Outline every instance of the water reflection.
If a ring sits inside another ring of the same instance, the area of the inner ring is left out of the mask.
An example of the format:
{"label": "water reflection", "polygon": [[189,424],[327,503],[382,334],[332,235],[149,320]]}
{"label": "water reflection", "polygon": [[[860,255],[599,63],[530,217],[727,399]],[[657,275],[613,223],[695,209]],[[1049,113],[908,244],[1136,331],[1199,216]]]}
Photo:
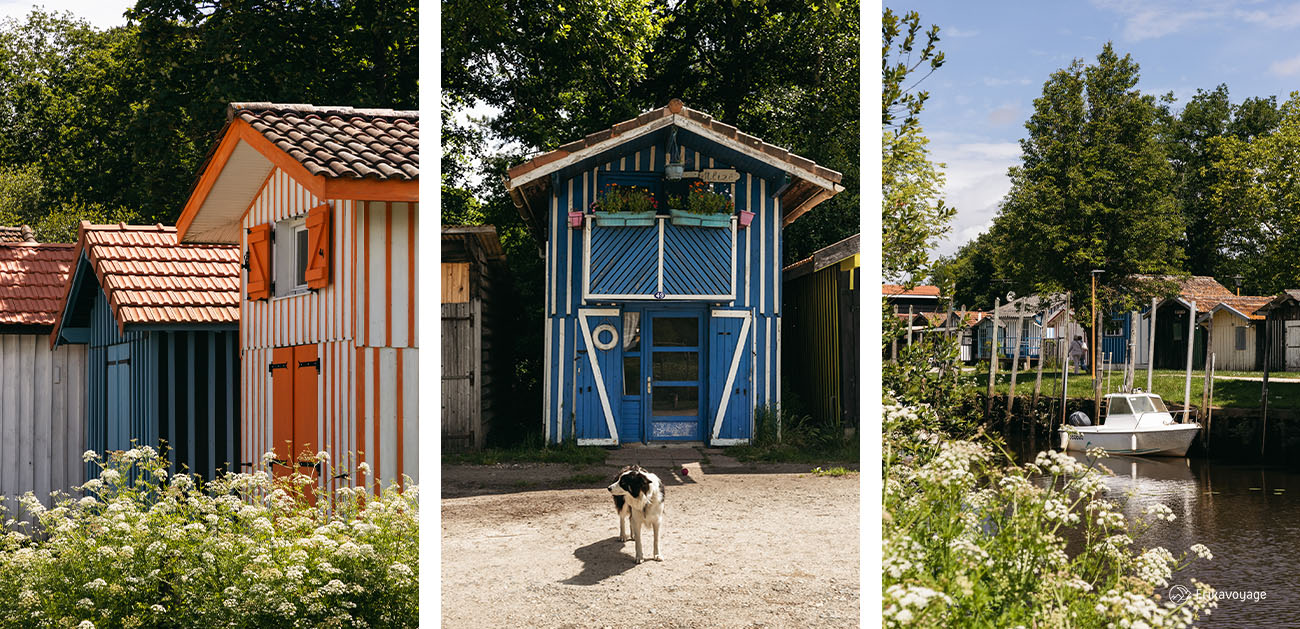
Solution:
{"label": "water reflection", "polygon": [[[1189,458],[1113,456],[1095,463],[1113,472],[1105,481],[1113,497],[1127,496],[1126,515],[1131,520],[1139,516],[1145,507],[1159,502],[1169,507],[1178,518],[1173,522],[1160,522],[1134,541],[1137,549],[1162,545],[1178,555],[1196,543],[1203,543],[1214,553],[1213,561],[1196,560],[1189,568],[1176,574],[1174,583],[1188,584],[1191,577],[1209,584],[1222,592],[1267,592],[1262,601],[1220,599],[1218,608],[1196,623],[1202,627],[1227,628],[1250,628],[1268,626],[1296,626],[1300,621],[1300,601],[1292,592],[1300,583],[1300,483],[1300,474],[1289,470],[1229,464]],[[1087,456],[1077,453],[1076,459],[1087,462]]]}

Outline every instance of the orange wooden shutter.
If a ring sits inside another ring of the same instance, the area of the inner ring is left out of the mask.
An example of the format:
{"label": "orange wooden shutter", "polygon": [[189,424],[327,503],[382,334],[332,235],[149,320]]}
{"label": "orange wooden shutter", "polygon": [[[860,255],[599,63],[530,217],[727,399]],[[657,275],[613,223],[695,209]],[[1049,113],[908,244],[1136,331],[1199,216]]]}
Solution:
{"label": "orange wooden shutter", "polygon": [[272,224],[268,223],[255,226],[249,229],[248,240],[248,276],[247,295],[249,300],[264,300],[270,297],[271,289],[270,249]]}
{"label": "orange wooden shutter", "polygon": [[296,463],[296,446],[294,438],[295,414],[294,384],[296,367],[294,360],[294,347],[281,347],[273,349],[271,362],[269,366],[272,380],[272,449],[276,456],[283,464],[274,466],[276,476],[292,474]]}
{"label": "orange wooden shutter", "polygon": [[308,211],[305,222],[308,233],[308,261],[305,277],[307,286],[312,289],[322,289],[330,283],[330,207],[326,204],[322,204]]}

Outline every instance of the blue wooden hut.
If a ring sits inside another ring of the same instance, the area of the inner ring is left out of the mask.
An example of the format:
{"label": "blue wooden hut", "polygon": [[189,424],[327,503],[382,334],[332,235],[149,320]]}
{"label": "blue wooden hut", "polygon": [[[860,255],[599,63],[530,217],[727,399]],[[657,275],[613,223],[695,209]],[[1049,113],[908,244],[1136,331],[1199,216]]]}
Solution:
{"label": "blue wooden hut", "polygon": [[[509,169],[505,186],[545,253],[544,432],[548,443],[573,438],[580,444],[603,445],[637,442],[706,442],[716,445],[748,443],[754,432],[755,407],[780,406],[782,228],[843,189],[840,174],[726,125],[673,99],[668,105],[570,143]],[[689,210],[721,210],[703,217]]]}
{"label": "blue wooden hut", "polygon": [[[73,267],[51,339],[53,345],[78,344],[88,345],[86,448],[102,453],[165,441],[174,471],[187,470],[211,478],[220,471],[239,469],[239,257],[236,245],[178,245],[174,226],[92,225],[82,222]],[[94,476],[98,469],[88,465],[87,474]]]}

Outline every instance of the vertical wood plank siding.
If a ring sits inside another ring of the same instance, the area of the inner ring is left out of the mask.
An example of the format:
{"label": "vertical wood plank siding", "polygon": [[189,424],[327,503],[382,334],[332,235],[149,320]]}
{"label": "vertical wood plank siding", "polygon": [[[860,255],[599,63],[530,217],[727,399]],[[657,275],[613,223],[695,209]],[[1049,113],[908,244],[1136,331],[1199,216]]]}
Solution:
{"label": "vertical wood plank siding", "polygon": [[85,382],[87,351],[85,346],[66,346],[50,351],[48,336],[31,334],[0,334],[0,483],[0,494],[6,497],[4,504],[11,517],[17,515],[18,497],[30,490],[49,508],[53,505],[48,493],[57,490],[67,491],[84,480],[83,463],[86,391]]}
{"label": "vertical wood plank siding", "polygon": [[396,480],[404,473],[416,479],[418,463],[417,312],[414,238],[419,204],[321,199],[276,168],[244,216],[240,247],[247,251],[247,228],[303,215],[310,209],[326,201],[334,208],[330,215],[333,270],[330,284],[318,291],[254,302],[241,299],[240,347],[243,355],[242,462],[253,463],[272,447],[272,389],[268,368],[273,348],[317,343],[321,363],[318,393],[318,442],[349,470],[352,462],[340,461],[346,453],[355,453],[387,482]]}
{"label": "vertical wood plank siding", "polygon": [[[662,172],[669,156],[653,146],[613,158],[588,171],[560,181],[552,187],[547,220],[544,338],[543,415],[545,438],[552,443],[573,438],[578,352],[584,345],[577,321],[579,308],[593,305],[582,299],[583,268],[588,255],[596,262],[589,270],[593,295],[610,288],[610,292],[647,293],[650,282],[657,282],[657,262],[642,231],[653,228],[623,228],[592,237],[591,252],[584,251],[582,238],[567,226],[567,211],[588,208],[599,192],[603,174]],[[736,233],[736,260],[735,299],[721,302],[721,308],[750,311],[755,317],[750,335],[752,368],[745,385],[751,387],[753,405],[762,406],[779,404],[782,233],[779,201],[771,195],[781,186],[738,168],[741,177],[730,186],[736,208],[756,213],[750,226]],[[726,230],[708,230],[707,234],[697,230],[670,228],[678,235],[686,234],[673,245],[680,259],[665,263],[666,283],[696,291],[708,290],[731,280],[707,269],[691,269],[680,257],[705,246],[699,242]],[[733,167],[711,156],[707,147],[682,147],[686,170]],[[708,386],[715,386],[708,377],[699,399],[709,400]],[[622,255],[606,256],[600,252],[624,247]],[[663,305],[670,302],[657,300],[645,305]]]}

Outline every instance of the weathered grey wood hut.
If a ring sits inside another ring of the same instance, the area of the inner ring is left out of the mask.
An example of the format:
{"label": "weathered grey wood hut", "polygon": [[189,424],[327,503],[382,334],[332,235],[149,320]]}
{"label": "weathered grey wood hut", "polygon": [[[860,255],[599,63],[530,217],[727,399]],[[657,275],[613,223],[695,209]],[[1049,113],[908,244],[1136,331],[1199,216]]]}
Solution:
{"label": "weathered grey wood hut", "polygon": [[14,515],[18,497],[30,490],[49,507],[51,490],[66,490],[84,481],[81,454],[84,449],[86,348],[65,346],[51,351],[47,340],[58,312],[59,300],[75,255],[72,245],[33,242],[30,229],[0,228],[0,495],[9,497],[4,506]]}
{"label": "weathered grey wood hut", "polygon": [[1267,350],[1269,370],[1288,371],[1300,371],[1300,289],[1287,289],[1256,310],[1255,314],[1264,316],[1267,344],[1271,347]]}
{"label": "weathered grey wood hut", "polygon": [[494,226],[450,226],[442,230],[442,440],[444,450],[481,449],[492,424],[494,413],[499,405],[494,378],[499,377],[500,355],[493,347],[497,332],[495,304],[500,286],[505,278],[504,254]]}

